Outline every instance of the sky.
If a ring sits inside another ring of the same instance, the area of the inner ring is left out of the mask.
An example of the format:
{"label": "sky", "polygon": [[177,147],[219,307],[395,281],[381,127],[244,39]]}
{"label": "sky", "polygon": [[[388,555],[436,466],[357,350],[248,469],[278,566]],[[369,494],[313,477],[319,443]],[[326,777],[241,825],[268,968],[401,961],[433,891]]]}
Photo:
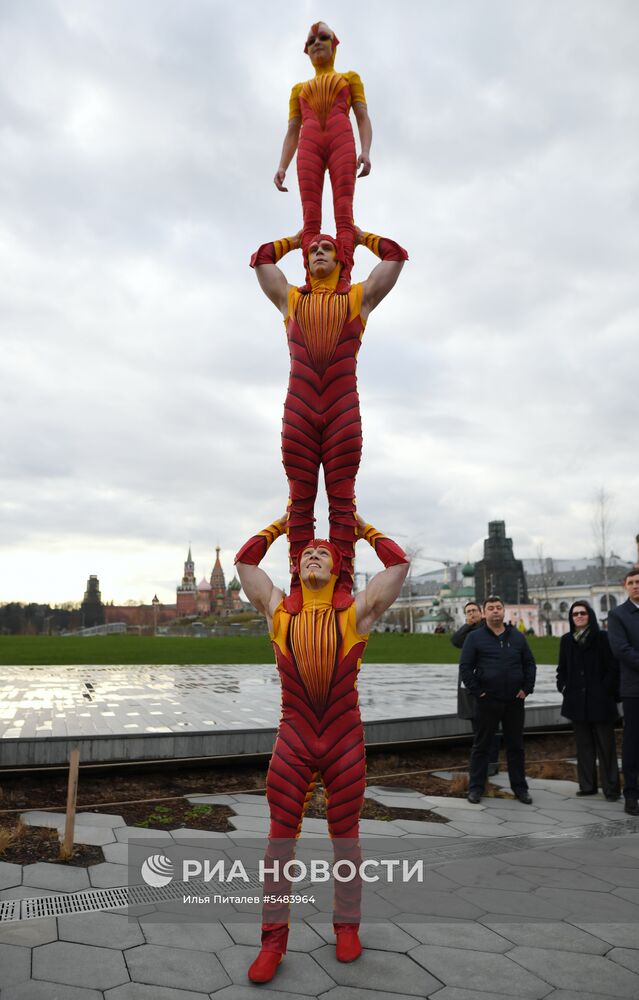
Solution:
{"label": "sky", "polygon": [[[302,216],[293,162],[286,195],[273,187],[293,84],[312,75],[302,48],[311,22],[325,19],[340,37],[336,68],[357,70],[364,82],[374,132],[371,175],[356,184],[355,221],[364,229],[394,237],[411,255],[395,289],[369,319],[358,363],[365,446],[356,490],[361,515],[416,553],[415,572],[436,569],[440,559],[480,559],[489,519],[504,519],[518,558],[594,554],[593,497],[603,486],[611,500],[610,547],[624,559],[635,558],[639,513],[636,413],[638,348],[639,7],[634,0],[406,0],[400,3],[278,0],[230,5],[214,0],[5,0],[0,7],[0,387],[0,601],[81,601],[88,574],[98,574],[104,600],[173,600],[190,542],[198,578],[210,574],[217,544],[228,580],[242,541],[284,511],[287,493],[278,440],[289,360],[280,315],[262,295],[247,260],[259,243],[298,231]],[[280,539],[263,564],[279,585],[286,583],[285,542]],[[354,279],[364,280],[377,260],[359,248]],[[282,262],[289,281],[303,280],[299,252]],[[358,569],[375,570],[375,554],[359,543]],[[326,533],[326,504],[320,489],[318,533]],[[327,178],[324,228],[333,225]]]}

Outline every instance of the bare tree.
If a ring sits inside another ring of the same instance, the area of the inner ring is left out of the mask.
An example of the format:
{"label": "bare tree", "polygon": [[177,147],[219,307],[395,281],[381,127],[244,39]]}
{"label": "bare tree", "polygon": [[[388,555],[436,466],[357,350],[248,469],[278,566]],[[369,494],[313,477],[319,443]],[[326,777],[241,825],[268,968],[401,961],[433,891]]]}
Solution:
{"label": "bare tree", "polygon": [[613,522],[613,498],[602,485],[595,493],[592,504],[592,530],[596,547],[596,557],[601,566],[605,591],[606,611],[609,611],[608,576],[608,551]]}

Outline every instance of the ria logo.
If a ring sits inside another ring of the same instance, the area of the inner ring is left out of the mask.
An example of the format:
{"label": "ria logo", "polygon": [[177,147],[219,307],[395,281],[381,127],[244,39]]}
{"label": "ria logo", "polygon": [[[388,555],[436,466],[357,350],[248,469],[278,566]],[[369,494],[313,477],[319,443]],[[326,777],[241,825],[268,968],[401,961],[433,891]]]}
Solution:
{"label": "ria logo", "polygon": [[174,870],[173,862],[165,856],[157,853],[146,858],[141,867],[141,871],[142,877],[146,884],[152,887],[163,887],[169,884],[173,878]]}

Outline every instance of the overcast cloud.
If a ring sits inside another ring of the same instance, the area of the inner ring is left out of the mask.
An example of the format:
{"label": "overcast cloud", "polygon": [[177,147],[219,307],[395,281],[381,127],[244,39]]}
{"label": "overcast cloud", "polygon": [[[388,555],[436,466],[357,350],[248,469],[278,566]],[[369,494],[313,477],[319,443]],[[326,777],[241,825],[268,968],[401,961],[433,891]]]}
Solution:
{"label": "overcast cloud", "polygon": [[[397,288],[370,319],[358,363],[366,442],[357,488],[360,511],[372,522],[435,558],[479,558],[488,519],[504,518],[518,556],[584,556],[595,551],[590,523],[593,494],[603,485],[614,498],[613,549],[633,559],[639,522],[636,425],[638,293],[639,8],[633,0],[420,0],[398,3],[283,2],[230,4],[207,0],[5,0],[0,8],[0,317],[2,344],[0,503],[0,600],[79,600],[89,573],[99,574],[104,599],[172,599],[190,540],[199,577],[210,572],[216,543],[229,576],[234,552],[246,537],[282,512],[287,496],[278,438],[289,363],[282,324],[246,265],[257,244],[299,229],[300,207],[293,164],[286,196],[272,185],[286,123],[290,86],[311,74],[302,47],[309,24],[322,16],[340,35],[337,68],[358,70],[364,80],[374,131],[372,175],[356,185],[356,220],[363,228],[395,237],[411,254]],[[286,547],[280,541],[264,564],[284,584]],[[356,278],[366,277],[376,259],[359,249]],[[292,282],[303,277],[299,254],[283,264]],[[374,569],[372,553],[365,551],[359,568]]]}

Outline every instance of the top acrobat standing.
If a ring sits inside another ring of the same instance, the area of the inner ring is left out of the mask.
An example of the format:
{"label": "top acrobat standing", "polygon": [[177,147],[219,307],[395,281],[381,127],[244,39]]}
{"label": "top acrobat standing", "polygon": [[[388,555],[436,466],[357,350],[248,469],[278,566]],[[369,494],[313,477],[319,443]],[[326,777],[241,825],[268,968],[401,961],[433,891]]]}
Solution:
{"label": "top acrobat standing", "polygon": [[[367,109],[363,85],[359,75],[354,72],[341,73],[334,69],[335,53],[339,40],[333,31],[322,21],[312,25],[304,48],[315,69],[315,77],[292,87],[289,109],[289,122],[274,183],[280,191],[287,191],[284,182],[286,171],[296,151],[298,179],[303,213],[302,246],[307,274],[307,283],[303,290],[310,291],[307,260],[309,243],[322,231],[322,196],[325,172],[327,168],[331,181],[339,261],[343,264],[337,292],[344,293],[349,290],[356,236],[354,225],[353,200],[357,169],[361,168],[359,177],[368,175],[371,168],[369,155],[372,138],[372,128]],[[357,120],[361,150],[358,158],[349,114],[351,107]]]}

